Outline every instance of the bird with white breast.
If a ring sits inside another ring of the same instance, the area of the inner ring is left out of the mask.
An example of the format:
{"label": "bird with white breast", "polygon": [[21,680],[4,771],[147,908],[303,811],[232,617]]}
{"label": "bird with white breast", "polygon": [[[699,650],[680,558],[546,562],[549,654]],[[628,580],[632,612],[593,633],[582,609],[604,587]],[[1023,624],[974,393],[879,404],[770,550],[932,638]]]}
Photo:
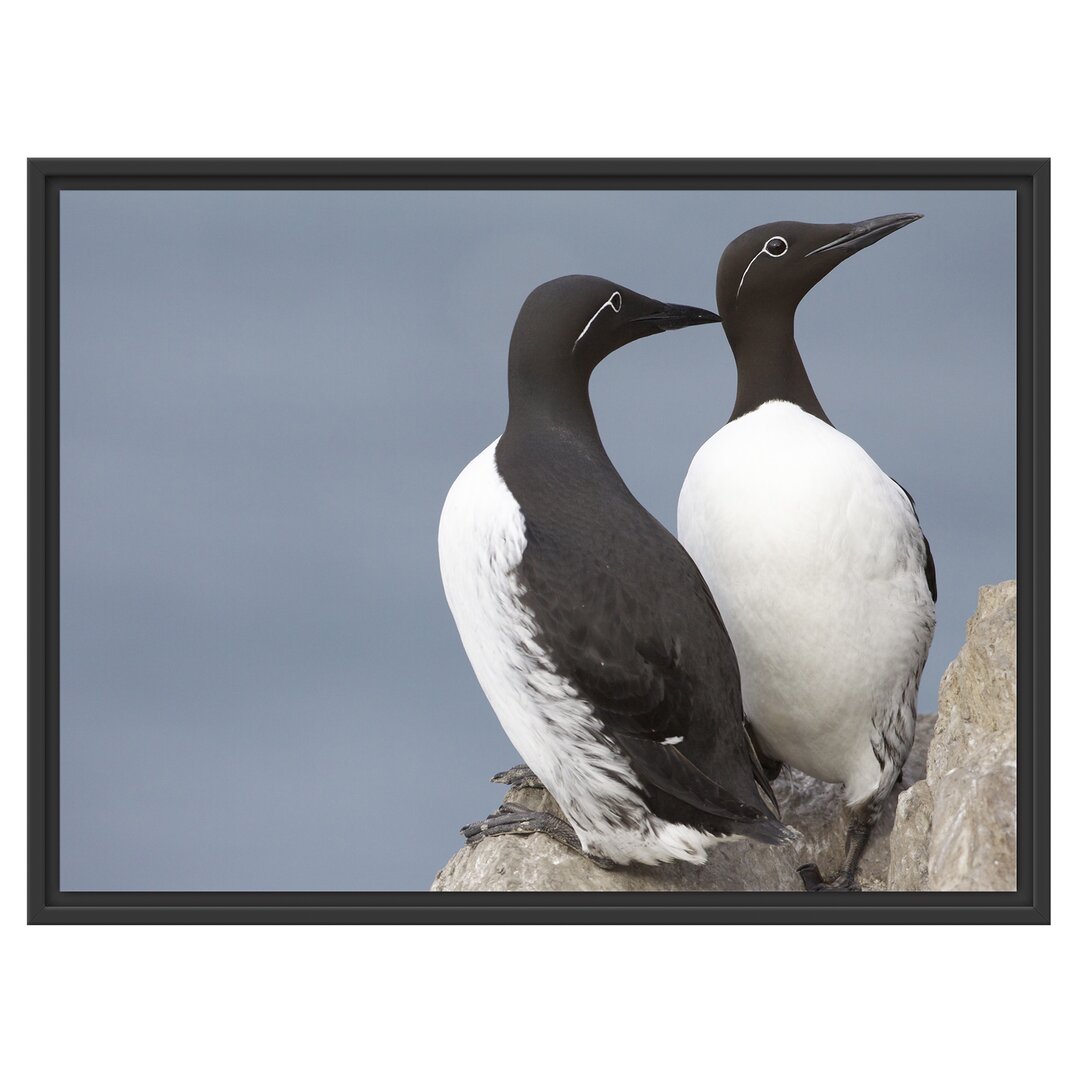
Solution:
{"label": "bird with white breast", "polygon": [[737,366],[737,397],[729,421],[696,453],[678,499],[678,535],[706,578],[730,634],[740,664],[744,710],[771,779],[784,763],[825,781],[843,783],[849,812],[845,855],[836,875],[825,881],[814,863],[798,869],[808,891],[858,891],[857,869],[872,830],[910,752],[914,736],[919,682],[935,628],[936,576],[933,559],[911,497],[877,465],[861,446],[835,428],[817,398],[794,338],[795,309],[811,288],[844,260],[923,216],[910,212],[834,226],[781,220],[746,231],[724,250],[716,276],[717,304]]}

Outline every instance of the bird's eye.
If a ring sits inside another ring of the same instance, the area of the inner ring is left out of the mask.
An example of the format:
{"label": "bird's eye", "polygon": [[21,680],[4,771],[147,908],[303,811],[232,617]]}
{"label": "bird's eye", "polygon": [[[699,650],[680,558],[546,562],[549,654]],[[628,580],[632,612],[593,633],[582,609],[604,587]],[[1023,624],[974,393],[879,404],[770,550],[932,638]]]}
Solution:
{"label": "bird's eye", "polygon": [[787,241],[782,237],[773,237],[766,243],[764,251],[772,257],[778,257],[784,255],[788,249]]}
{"label": "bird's eye", "polygon": [[609,302],[612,308],[616,313],[620,312],[622,304],[622,298],[620,293],[617,291],[609,298]]}

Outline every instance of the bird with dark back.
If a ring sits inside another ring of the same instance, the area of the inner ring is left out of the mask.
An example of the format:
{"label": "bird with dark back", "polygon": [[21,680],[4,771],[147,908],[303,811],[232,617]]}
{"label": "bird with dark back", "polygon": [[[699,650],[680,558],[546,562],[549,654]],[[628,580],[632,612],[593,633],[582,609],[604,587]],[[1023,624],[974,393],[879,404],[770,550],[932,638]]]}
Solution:
{"label": "bird with dark back", "polygon": [[719,321],[714,312],[664,304],[600,278],[575,276],[548,281],[527,298],[515,325],[509,351],[509,413],[505,433],[466,467],[448,493],[439,528],[440,563],[447,599],[474,671],[505,731],[527,764],[500,776],[514,785],[543,783],[557,801],[567,821],[506,802],[494,815],[463,830],[472,843],[489,836],[543,832],[606,866],[704,860],[712,843],[745,837],[776,844],[792,837],[775,814],[775,801],[744,724],[738,665],[721,616],[697,567],[678,541],[633,497],[604,450],[589,398],[589,376],[602,359],[626,344],[659,332]]}

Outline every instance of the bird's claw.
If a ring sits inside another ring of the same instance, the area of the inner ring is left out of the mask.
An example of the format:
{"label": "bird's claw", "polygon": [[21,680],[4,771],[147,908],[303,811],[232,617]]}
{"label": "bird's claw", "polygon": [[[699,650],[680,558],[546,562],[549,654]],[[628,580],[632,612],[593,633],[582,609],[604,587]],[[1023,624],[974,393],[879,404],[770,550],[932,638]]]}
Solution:
{"label": "bird's claw", "polygon": [[512,789],[526,788],[540,790],[544,790],[544,785],[532,770],[524,763],[510,768],[493,776],[489,782],[507,785]]}
{"label": "bird's claw", "polygon": [[846,872],[841,872],[830,882],[824,881],[816,864],[810,863],[799,867],[797,871],[807,892],[860,892],[861,888],[855,880],[853,874]]}

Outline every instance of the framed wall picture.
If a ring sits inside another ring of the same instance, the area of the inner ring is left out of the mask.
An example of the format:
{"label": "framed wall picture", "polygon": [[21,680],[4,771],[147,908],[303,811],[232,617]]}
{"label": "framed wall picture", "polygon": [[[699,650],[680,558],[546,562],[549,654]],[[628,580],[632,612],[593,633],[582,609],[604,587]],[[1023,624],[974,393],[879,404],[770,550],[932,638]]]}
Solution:
{"label": "framed wall picture", "polygon": [[29,161],[29,750],[28,917],[30,922],[1048,922],[1049,908],[1049,161],[1035,160],[88,160]]}

